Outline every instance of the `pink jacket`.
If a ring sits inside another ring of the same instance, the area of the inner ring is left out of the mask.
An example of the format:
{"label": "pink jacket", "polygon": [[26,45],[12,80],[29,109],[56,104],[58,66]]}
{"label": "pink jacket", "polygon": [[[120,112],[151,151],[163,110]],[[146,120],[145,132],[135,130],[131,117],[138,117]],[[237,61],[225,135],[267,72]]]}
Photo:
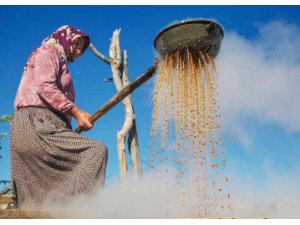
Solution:
{"label": "pink jacket", "polygon": [[[14,104],[16,110],[26,106],[35,106],[44,107],[63,113],[74,106],[75,94],[70,72],[68,71],[66,58],[62,45],[42,45],[32,53],[24,69],[19,87],[17,93]],[[72,116],[67,115],[70,121]]]}

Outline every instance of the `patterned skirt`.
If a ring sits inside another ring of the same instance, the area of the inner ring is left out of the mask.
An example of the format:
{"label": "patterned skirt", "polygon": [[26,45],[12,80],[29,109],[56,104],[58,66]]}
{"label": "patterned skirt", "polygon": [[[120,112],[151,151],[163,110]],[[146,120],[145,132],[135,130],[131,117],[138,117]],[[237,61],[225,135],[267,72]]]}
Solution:
{"label": "patterned skirt", "polygon": [[107,160],[107,149],[105,145],[96,141],[80,135],[71,130],[66,118],[45,108],[29,107],[25,107],[16,111],[11,122],[10,135],[11,167],[12,192],[16,197],[16,206],[20,208],[34,208],[41,207],[46,204],[56,202],[66,202],[76,195],[84,193],[91,193],[95,190],[103,188],[105,176]]}

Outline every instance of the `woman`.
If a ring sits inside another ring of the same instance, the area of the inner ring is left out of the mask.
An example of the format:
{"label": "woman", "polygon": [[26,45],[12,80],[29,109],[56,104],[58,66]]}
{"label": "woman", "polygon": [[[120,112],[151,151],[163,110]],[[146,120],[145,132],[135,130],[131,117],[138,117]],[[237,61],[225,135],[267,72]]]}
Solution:
{"label": "woman", "polygon": [[16,197],[16,204],[18,208],[39,207],[49,201],[66,200],[77,194],[84,193],[91,193],[96,187],[103,187],[107,161],[107,149],[105,145],[71,131],[71,117],[75,118],[78,126],[85,130],[90,130],[94,126],[89,121],[89,114],[81,110],[74,104],[75,94],[70,73],[66,65],[71,63],[84,53],[90,42],[86,34],[71,26],[63,26],[44,40],[40,46],[30,56],[24,69],[14,104],[16,111],[11,122],[11,172],[12,190]]}

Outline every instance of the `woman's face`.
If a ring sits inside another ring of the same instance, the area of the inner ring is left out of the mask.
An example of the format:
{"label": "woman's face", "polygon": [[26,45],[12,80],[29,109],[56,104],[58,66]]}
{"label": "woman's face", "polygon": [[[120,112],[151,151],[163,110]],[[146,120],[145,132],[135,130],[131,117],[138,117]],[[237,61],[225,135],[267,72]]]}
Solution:
{"label": "woman's face", "polygon": [[75,60],[82,54],[84,46],[84,39],[80,37],[78,38],[76,38],[73,43],[72,48],[73,49],[72,53],[71,62],[73,62]]}

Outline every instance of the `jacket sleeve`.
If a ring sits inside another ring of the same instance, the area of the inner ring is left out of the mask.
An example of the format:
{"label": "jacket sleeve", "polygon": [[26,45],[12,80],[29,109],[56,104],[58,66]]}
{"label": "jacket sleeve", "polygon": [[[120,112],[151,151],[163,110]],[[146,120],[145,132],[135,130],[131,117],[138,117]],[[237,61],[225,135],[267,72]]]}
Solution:
{"label": "jacket sleeve", "polygon": [[34,70],[36,82],[37,93],[43,102],[45,102],[51,107],[60,113],[64,113],[68,110],[74,106],[74,103],[68,99],[61,89],[57,85],[59,77],[60,68],[60,64],[59,57],[56,51],[50,51],[42,51],[36,54],[35,61],[35,66]]}

